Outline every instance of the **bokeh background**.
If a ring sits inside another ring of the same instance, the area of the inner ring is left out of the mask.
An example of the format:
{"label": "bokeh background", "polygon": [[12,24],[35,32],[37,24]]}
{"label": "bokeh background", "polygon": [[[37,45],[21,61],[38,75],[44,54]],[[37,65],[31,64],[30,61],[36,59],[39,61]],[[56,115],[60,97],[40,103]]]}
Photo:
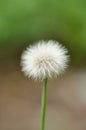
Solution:
{"label": "bokeh background", "polygon": [[41,99],[42,87],[42,83],[36,82],[32,80],[25,77],[21,71],[20,62],[21,53],[29,44],[33,44],[38,41],[43,39],[46,40],[52,39],[58,41],[67,47],[69,51],[70,59],[70,63],[68,71],[63,75],[52,81],[49,81],[48,87],[47,102],[46,130],[50,130],[54,129],[55,130],[59,129],[60,130],[86,130],[86,0],[57,0],[59,1],[53,0],[0,0],[0,130],[35,130],[39,129],[40,119]]}

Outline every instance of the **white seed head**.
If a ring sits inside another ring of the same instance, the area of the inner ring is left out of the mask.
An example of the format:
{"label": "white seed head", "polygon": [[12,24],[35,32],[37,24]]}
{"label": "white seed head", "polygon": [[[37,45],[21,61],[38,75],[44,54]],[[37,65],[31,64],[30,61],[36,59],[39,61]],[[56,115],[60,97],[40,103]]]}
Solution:
{"label": "white seed head", "polygon": [[62,73],[67,67],[69,65],[67,65],[69,57],[67,54],[68,52],[66,48],[61,45],[58,42],[50,40],[48,41],[41,41],[34,45],[28,47],[23,53],[21,57],[21,62],[22,70],[26,76],[31,77],[35,79],[38,79],[42,80],[46,78],[46,77],[51,78],[55,77]]}

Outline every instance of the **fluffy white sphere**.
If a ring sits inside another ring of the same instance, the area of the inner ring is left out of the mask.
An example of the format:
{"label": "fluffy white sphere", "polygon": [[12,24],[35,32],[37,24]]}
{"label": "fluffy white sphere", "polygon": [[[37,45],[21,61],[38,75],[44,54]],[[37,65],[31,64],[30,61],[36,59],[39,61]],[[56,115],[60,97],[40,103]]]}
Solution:
{"label": "fluffy white sphere", "polygon": [[40,79],[42,80],[46,78],[46,77],[51,78],[58,76],[58,75],[64,71],[67,67],[68,59],[69,59],[67,54],[68,52],[66,48],[61,45],[58,42],[50,40],[48,41],[40,41],[34,45],[28,47],[23,53],[21,57],[21,62],[22,70],[25,74],[26,76],[31,77],[35,79]]}

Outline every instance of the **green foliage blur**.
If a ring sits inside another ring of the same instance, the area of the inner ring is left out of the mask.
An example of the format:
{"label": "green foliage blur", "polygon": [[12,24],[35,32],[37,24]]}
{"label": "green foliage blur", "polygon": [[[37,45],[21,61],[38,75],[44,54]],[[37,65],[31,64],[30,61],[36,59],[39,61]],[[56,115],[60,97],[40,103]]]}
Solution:
{"label": "green foliage blur", "polygon": [[76,58],[77,60],[77,64],[85,64],[86,66],[86,59],[85,61],[86,53],[86,0],[0,0],[0,55],[3,56],[16,52],[23,49],[27,45],[36,41],[43,39],[48,40],[46,39],[51,39],[56,40],[62,43],[68,47],[69,51],[70,55],[71,53],[72,62],[76,62]]}

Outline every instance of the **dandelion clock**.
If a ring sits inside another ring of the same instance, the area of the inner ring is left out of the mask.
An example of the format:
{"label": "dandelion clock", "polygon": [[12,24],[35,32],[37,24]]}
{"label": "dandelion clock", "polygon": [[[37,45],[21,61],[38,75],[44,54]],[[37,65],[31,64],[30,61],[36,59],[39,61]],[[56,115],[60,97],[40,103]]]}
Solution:
{"label": "dandelion clock", "polygon": [[67,53],[68,53],[67,49],[63,46],[57,42],[55,41],[50,40],[48,41],[40,41],[37,43],[31,46],[27,47],[25,51],[23,53],[21,57],[21,62],[22,70],[26,76],[33,78],[35,80],[39,80],[43,81],[43,85],[42,100],[42,104],[41,119],[41,123],[40,130],[44,130],[45,123],[45,119],[46,103],[46,91],[47,83],[48,79],[51,79],[58,76],[62,73],[64,72],[68,65],[69,57]]}

